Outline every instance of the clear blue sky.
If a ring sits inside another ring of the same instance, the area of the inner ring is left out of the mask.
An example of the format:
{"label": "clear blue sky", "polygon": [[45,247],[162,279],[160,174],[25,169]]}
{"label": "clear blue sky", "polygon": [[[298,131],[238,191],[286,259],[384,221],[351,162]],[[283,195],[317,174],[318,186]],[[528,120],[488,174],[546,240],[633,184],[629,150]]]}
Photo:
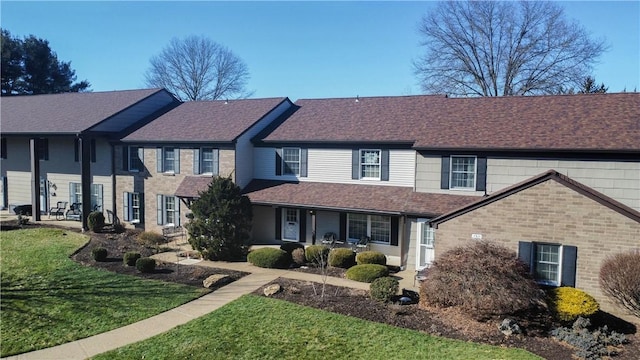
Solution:
{"label": "clear blue sky", "polygon": [[[0,0],[1,26],[16,36],[34,35],[46,39],[62,61],[71,61],[79,80],[88,79],[93,91],[145,88],[143,73],[147,70],[150,57],[158,53],[174,36],[203,35],[227,46],[247,63],[251,76],[248,87],[255,92],[253,97],[272,97],[287,96],[292,99],[309,98],[421,94],[410,63],[421,53],[417,28],[422,15],[434,6],[433,2],[152,2],[99,2],[87,1],[65,2],[23,2]],[[640,1],[561,2],[567,16],[585,26],[593,38],[606,40],[610,47],[594,70],[596,80],[609,86],[609,92],[640,90]]]}

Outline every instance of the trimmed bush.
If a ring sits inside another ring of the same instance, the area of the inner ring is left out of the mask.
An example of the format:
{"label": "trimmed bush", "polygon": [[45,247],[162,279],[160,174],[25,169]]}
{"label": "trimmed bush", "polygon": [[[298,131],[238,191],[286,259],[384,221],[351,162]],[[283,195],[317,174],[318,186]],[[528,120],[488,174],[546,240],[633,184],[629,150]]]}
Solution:
{"label": "trimmed bush", "polygon": [[96,261],[100,261],[101,262],[106,260],[108,255],[107,249],[102,247],[97,247],[92,249],[91,254],[92,254],[92,258]]}
{"label": "trimmed bush", "polygon": [[329,266],[343,268],[347,269],[355,265],[355,261],[356,255],[354,251],[348,248],[336,248],[331,250],[329,254],[328,261]]}
{"label": "trimmed bush", "polygon": [[143,273],[151,273],[155,270],[156,264],[155,260],[151,258],[147,257],[143,257],[136,260],[135,265],[137,270]]}
{"label": "trimmed bush", "polygon": [[290,255],[286,251],[279,249],[265,247],[251,251],[247,256],[247,261],[256,266],[264,268],[288,268],[290,264]]}
{"label": "trimmed bush", "polygon": [[137,252],[128,252],[124,254],[123,259],[123,263],[128,266],[134,266],[139,258],[141,258],[141,254]]}
{"label": "trimmed bush", "polygon": [[388,268],[386,266],[377,264],[363,264],[361,265],[356,265],[347,270],[345,274],[346,278],[352,280],[369,283],[373,282],[375,279],[383,277],[388,276],[389,272]]}
{"label": "trimmed bush", "polygon": [[322,245],[310,245],[305,250],[305,256],[308,263],[312,263],[318,265],[326,265],[327,263],[329,251],[329,247]]}
{"label": "trimmed bush", "polygon": [[386,265],[386,261],[387,261],[386,257],[383,253],[376,251],[365,251],[357,254],[356,258],[356,262],[358,265],[367,264],[373,264]]}
{"label": "trimmed bush", "polygon": [[95,232],[100,232],[103,228],[105,225],[105,218],[103,213],[99,211],[92,211],[88,216],[87,221],[87,225],[90,231]]}
{"label": "trimmed bush", "polygon": [[385,276],[376,279],[371,282],[370,289],[370,295],[372,299],[383,302],[387,302],[391,301],[392,297],[396,295],[399,289],[399,284],[398,280],[392,277]]}
{"label": "trimmed bush", "polygon": [[563,321],[573,321],[579,317],[588,317],[596,313],[599,309],[599,304],[592,296],[581,290],[570,287],[560,287],[549,290],[549,304],[552,311],[557,318]]}
{"label": "trimmed bush", "polygon": [[619,305],[625,308],[640,319],[640,251],[633,251],[626,253],[620,253],[606,259],[600,270],[600,285],[604,293],[615,301]]}
{"label": "trimmed bush", "polygon": [[303,265],[306,263],[305,250],[304,248],[298,248],[293,250],[292,255],[291,253],[292,261],[297,265]]}
{"label": "trimmed bush", "polygon": [[531,311],[541,315],[545,310],[545,295],[530,275],[528,266],[518,259],[516,253],[502,246],[489,242],[481,241],[454,248],[442,254],[439,258],[425,274],[426,278],[421,284],[420,291],[420,306],[457,307],[466,312],[478,320],[484,320],[494,317],[522,312]]}

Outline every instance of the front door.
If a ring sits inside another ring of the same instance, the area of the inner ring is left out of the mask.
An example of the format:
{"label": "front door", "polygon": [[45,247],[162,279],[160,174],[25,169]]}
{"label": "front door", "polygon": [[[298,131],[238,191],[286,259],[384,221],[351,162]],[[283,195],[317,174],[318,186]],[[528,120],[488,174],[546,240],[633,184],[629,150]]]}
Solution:
{"label": "front door", "polygon": [[47,214],[49,210],[48,203],[48,195],[49,191],[48,182],[45,178],[41,177],[40,180],[40,213],[43,214]]}
{"label": "front door", "polygon": [[418,232],[417,236],[418,242],[416,265],[416,269],[420,270],[430,266],[433,261],[435,256],[434,245],[434,233],[433,228],[429,226],[426,219],[418,219]]}
{"label": "front door", "polygon": [[299,210],[286,208],[283,211],[282,224],[282,228],[283,240],[290,241],[299,241],[299,228],[300,230],[299,221]]}

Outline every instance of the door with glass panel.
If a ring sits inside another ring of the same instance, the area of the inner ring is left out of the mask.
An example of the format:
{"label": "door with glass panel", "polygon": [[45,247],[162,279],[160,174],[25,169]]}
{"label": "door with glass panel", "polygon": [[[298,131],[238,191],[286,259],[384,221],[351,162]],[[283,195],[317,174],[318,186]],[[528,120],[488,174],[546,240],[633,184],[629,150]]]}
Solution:
{"label": "door with glass panel", "polygon": [[283,240],[292,241],[299,241],[299,210],[286,208],[283,211],[282,224],[282,228]]}
{"label": "door with glass panel", "polygon": [[426,219],[418,219],[417,233],[417,247],[416,251],[417,255],[416,262],[416,269],[420,270],[430,266],[434,260],[435,256],[434,245],[434,233],[433,228],[429,226]]}

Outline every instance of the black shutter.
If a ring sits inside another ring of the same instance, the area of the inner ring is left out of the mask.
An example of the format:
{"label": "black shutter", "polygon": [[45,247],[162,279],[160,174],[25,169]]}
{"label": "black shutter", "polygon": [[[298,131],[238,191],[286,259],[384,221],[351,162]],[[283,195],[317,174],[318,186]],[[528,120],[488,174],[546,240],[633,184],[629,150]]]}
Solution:
{"label": "black shutter", "polygon": [[347,214],[341,212],[339,215],[339,240],[347,240]]}
{"label": "black shutter", "polygon": [[299,239],[300,242],[306,242],[306,218],[307,218],[306,214],[306,210],[303,209],[299,210],[300,217],[299,222],[299,230],[300,234]]}
{"label": "black shutter", "polygon": [[360,151],[356,149],[352,150],[352,179],[359,179],[360,177],[360,171],[359,167],[360,161]]}
{"label": "black shutter", "polygon": [[129,169],[129,147],[127,146],[122,146],[122,170],[124,171],[128,171]]}
{"label": "black shutter", "polygon": [[44,160],[49,160],[49,147],[48,138],[41,139],[42,143],[43,141],[43,155],[41,154],[42,155]]}
{"label": "black shutter", "polygon": [[91,162],[95,163],[96,161],[96,141],[95,139],[91,139],[90,142],[90,158]]}
{"label": "black shutter", "polygon": [[74,138],[74,160],[75,162],[79,162],[79,140],[78,138]]}
{"label": "black shutter", "polygon": [[145,215],[145,204],[144,193],[140,192],[138,196],[139,196],[140,206],[140,223],[144,223]]}
{"label": "black shutter", "polygon": [[486,189],[487,166],[487,158],[485,157],[478,157],[476,162],[477,168],[477,173],[476,190],[479,191],[485,191]]}
{"label": "black shutter", "polygon": [[518,258],[528,266],[529,272],[532,272],[532,261],[534,253],[534,248],[532,243],[528,242],[520,241],[518,245]]}
{"label": "black shutter", "polygon": [[391,243],[389,243],[393,246],[398,246],[399,242],[399,218],[397,217],[391,217]]}
{"label": "black shutter", "polygon": [[381,181],[389,181],[389,150],[387,149],[381,151]]}
{"label": "black shutter", "polygon": [[441,163],[441,189],[449,189],[450,169],[450,157],[448,156],[442,156]]}
{"label": "black shutter", "polygon": [[7,157],[7,139],[3,137],[0,141],[1,141],[0,148],[0,156],[2,159],[6,159]]}
{"label": "black shutter", "polygon": [[307,177],[308,175],[308,151],[305,147],[305,149],[300,149],[300,176],[303,177]]}
{"label": "black shutter", "polygon": [[276,240],[280,241],[282,238],[282,232],[281,234],[282,228],[282,209],[280,208],[276,208],[275,211],[275,236]]}
{"label": "black shutter", "polygon": [[278,148],[274,150],[276,151],[275,159],[275,167],[276,175],[282,175],[282,148]]}
{"label": "black shutter", "polygon": [[575,287],[576,277],[577,248],[578,247],[572,246],[562,246],[562,270],[561,286],[568,286]]}

